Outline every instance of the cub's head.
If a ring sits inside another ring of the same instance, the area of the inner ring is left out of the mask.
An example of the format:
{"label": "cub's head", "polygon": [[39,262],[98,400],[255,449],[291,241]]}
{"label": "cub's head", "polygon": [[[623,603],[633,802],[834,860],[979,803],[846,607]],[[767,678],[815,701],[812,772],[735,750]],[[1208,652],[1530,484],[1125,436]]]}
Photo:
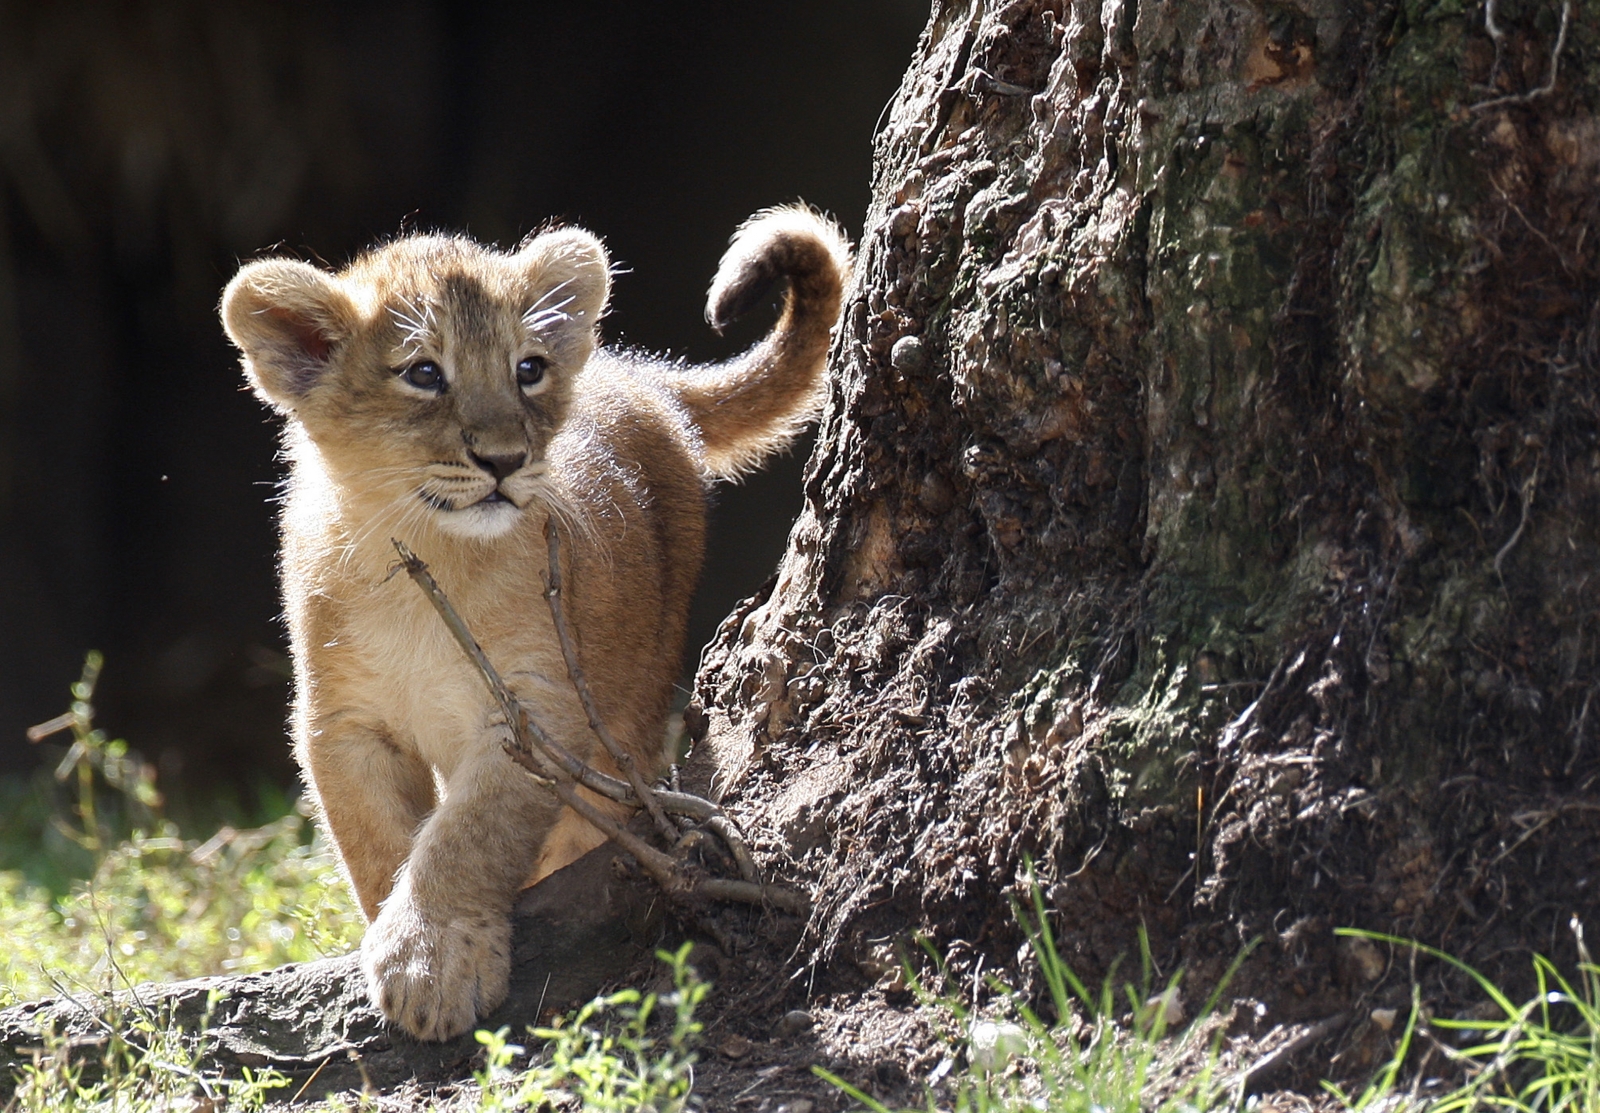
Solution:
{"label": "cub's head", "polygon": [[452,534],[487,539],[509,532],[543,483],[547,445],[568,411],[573,381],[595,349],[595,329],[609,294],[609,263],[601,242],[583,230],[565,229],[538,235],[512,255],[456,237],[423,236],[400,239],[358,258],[338,274],[284,258],[244,266],[223,294],[221,311],[226,332],[242,353],[246,375],[260,397],[301,425],[335,484],[387,530],[428,518]]}

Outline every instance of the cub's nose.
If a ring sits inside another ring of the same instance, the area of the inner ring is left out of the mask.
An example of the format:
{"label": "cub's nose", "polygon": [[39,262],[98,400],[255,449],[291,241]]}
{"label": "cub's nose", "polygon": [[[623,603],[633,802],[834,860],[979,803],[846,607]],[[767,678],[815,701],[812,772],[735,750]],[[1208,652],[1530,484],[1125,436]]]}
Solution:
{"label": "cub's nose", "polygon": [[522,467],[527,457],[525,452],[502,454],[481,454],[469,451],[469,455],[474,464],[490,474],[498,481],[512,474]]}

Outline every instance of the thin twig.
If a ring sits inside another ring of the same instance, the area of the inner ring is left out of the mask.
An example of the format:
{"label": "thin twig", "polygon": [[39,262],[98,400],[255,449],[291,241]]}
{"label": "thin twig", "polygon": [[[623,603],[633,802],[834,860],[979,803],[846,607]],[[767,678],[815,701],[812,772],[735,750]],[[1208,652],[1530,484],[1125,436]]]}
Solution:
{"label": "thin twig", "polygon": [[[559,536],[553,518],[547,520],[545,530],[548,546],[548,577],[545,595],[570,679],[582,703],[590,728],[626,776],[638,800],[642,802],[665,838],[676,842],[681,833],[666,816],[661,793],[649,786],[640,773],[632,755],[618,742],[605,725],[592,696],[566,619],[561,577]],[[738,829],[722,811],[711,804],[709,811],[696,817],[703,819],[706,827],[716,833],[731,850],[743,881],[759,883],[759,874]],[[695,797],[685,797],[701,804],[710,804]]]}
{"label": "thin twig", "polygon": [[[689,892],[684,878],[678,875],[670,858],[635,835],[578,794],[576,781],[561,769],[553,786],[557,797],[615,842],[634,855],[646,871],[668,895],[683,896]],[[506,743],[504,748],[508,755],[528,772],[536,775],[540,767],[527,746]]]}
{"label": "thin twig", "polygon": [[[400,565],[424,593],[441,617],[447,628],[483,677],[513,731],[520,734],[519,727],[525,727],[538,738],[538,727],[528,721],[517,700],[493,666],[422,560],[402,541],[392,538],[392,543],[400,557]],[[543,767],[554,764],[544,760],[539,768],[529,770],[542,784],[552,784],[551,771]]]}
{"label": "thin twig", "polygon": [[741,880],[718,878],[701,878],[695,887],[696,895],[712,900],[727,902],[768,905],[796,916],[808,916],[811,910],[809,899],[802,893],[783,886],[759,884]]}
{"label": "thin twig", "polygon": [[32,726],[27,729],[26,735],[29,743],[37,743],[52,735],[71,728],[78,721],[78,716],[74,713],[69,711],[43,723]]}
{"label": "thin twig", "polygon": [[320,1062],[311,1075],[296,1093],[290,1102],[290,1107],[297,1103],[331,1060],[331,1054]]}
{"label": "thin twig", "polygon": [[[688,877],[674,860],[630,832],[578,793],[580,783],[616,801],[638,806],[639,800],[628,785],[595,771],[550,739],[507,687],[423,561],[400,540],[392,539],[402,567],[429,599],[502,708],[514,738],[503,746],[510,758],[614,842],[631,853],[668,896],[680,901],[717,900],[766,905],[799,915],[809,915],[810,905],[805,895],[789,888],[752,882]],[[681,793],[656,793],[663,807],[707,820],[708,827],[725,815],[713,803]]]}
{"label": "thin twig", "polygon": [[[425,593],[452,633],[489,685],[510,724],[526,714],[507,688],[423,562],[404,543],[394,540],[394,544],[401,558],[397,571],[403,568]],[[545,736],[543,740],[549,751],[548,756],[586,788],[620,803],[638,806],[629,784],[588,767]],[[659,803],[670,813],[705,820],[726,815],[717,805],[699,796],[674,791],[654,790]],[[529,730],[537,730],[537,725],[529,722]],[[508,701],[517,711],[508,710]]]}
{"label": "thin twig", "polygon": [[1497,16],[1498,0],[1485,0],[1484,18],[1486,31],[1494,44],[1495,55],[1489,78],[1489,86],[1492,88],[1501,71],[1506,37],[1504,30],[1498,25]]}
{"label": "thin twig", "polygon": [[[433,605],[446,626],[482,676],[499,704],[513,733],[514,742],[505,744],[505,751],[539,783],[553,787],[558,798],[639,858],[642,866],[670,893],[678,887],[672,874],[672,861],[622,828],[576,793],[577,777],[569,764],[577,761],[551,742],[514,697],[423,561],[399,539],[392,539],[403,567]],[[556,760],[559,751],[568,761]]]}
{"label": "thin twig", "polygon": [[1314,1024],[1279,1047],[1263,1056],[1250,1066],[1237,1074],[1229,1085],[1241,1097],[1246,1087],[1284,1064],[1295,1054],[1328,1036],[1345,1023],[1348,1013],[1338,1013]]}
{"label": "thin twig", "polygon": [[704,826],[718,835],[732,853],[741,876],[746,882],[759,882],[759,875],[741,834],[731,819],[720,812],[705,818]]}
{"label": "thin twig", "polygon": [[1524,482],[1521,492],[1521,517],[1517,526],[1513,533],[1496,554],[1493,561],[1493,571],[1504,587],[1502,564],[1522,536],[1528,524],[1531,508],[1537,489],[1539,466],[1537,462],[1528,479]]}
{"label": "thin twig", "polygon": [[[636,858],[642,867],[668,896],[683,901],[701,899],[768,905],[799,915],[809,915],[809,901],[804,895],[784,887],[713,878],[693,879],[684,875],[672,859],[618,823],[579,794],[576,780],[560,768],[552,789],[559,799]],[[539,767],[525,745],[506,743],[504,748],[508,755],[527,771],[536,775]]]}
{"label": "thin twig", "polygon": [[612,735],[599,714],[580,663],[565,616],[560,565],[560,543],[553,516],[546,521],[545,531],[548,547],[548,572],[545,595],[569,677],[583,707],[590,728],[622,772],[665,838],[674,842],[679,835],[677,828],[667,817],[652,791],[639,772],[633,757]]}

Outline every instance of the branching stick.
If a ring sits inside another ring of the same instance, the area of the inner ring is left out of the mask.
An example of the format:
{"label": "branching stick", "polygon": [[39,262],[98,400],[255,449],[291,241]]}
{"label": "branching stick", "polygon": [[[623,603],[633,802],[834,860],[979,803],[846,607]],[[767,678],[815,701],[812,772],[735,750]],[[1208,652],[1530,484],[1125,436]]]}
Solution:
{"label": "branching stick", "polygon": [[632,755],[616,741],[600,717],[580,664],[567,622],[561,593],[562,584],[558,535],[553,517],[546,520],[545,531],[548,547],[548,572],[545,595],[570,679],[583,707],[590,728],[626,778],[636,796],[649,812],[663,836],[675,843],[682,833],[667,817],[655,796],[640,774]]}
{"label": "branching stick", "polygon": [[665,837],[675,842],[682,834],[667,817],[664,797],[686,798],[705,805],[709,810],[695,817],[704,819],[706,827],[716,833],[732,852],[742,878],[748,882],[759,882],[759,875],[741,835],[728,817],[708,801],[678,793],[659,793],[646,783],[630,753],[620,745],[605,725],[595,704],[579,661],[575,643],[565,616],[560,565],[560,543],[554,520],[548,519],[545,527],[548,549],[548,573],[546,597],[569,676],[583,706],[590,728],[628,779],[638,800],[642,802]]}
{"label": "branching stick", "polygon": [[[542,731],[526,717],[518,701],[493,666],[422,560],[407,546],[396,538],[391,540],[400,558],[400,564],[422,591],[439,614],[452,635],[484,679],[516,735],[533,734],[543,743]],[[555,783],[556,770],[553,763],[547,759],[538,768],[529,770],[541,784],[550,785]],[[542,749],[548,754],[549,746]]]}
{"label": "branching stick", "polygon": [[[629,785],[596,772],[549,738],[510,691],[425,564],[406,544],[393,538],[400,565],[424,593],[481,676],[504,713],[515,741],[506,745],[506,753],[541,784],[551,787],[556,797],[629,852],[669,897],[685,904],[716,900],[766,905],[799,915],[810,914],[809,899],[792,889],[752,881],[692,877],[676,860],[637,837],[578,793],[579,784],[620,803],[639,806],[643,799]],[[730,841],[743,873],[749,855],[727,817],[711,802],[680,792],[653,792],[658,808],[701,819],[726,840],[729,830],[735,835]],[[552,559],[552,580],[557,590],[550,597],[553,614],[559,615],[558,634],[576,685],[581,673],[561,614],[557,565]],[[603,744],[610,736],[594,711],[584,683],[579,695]],[[557,545],[552,532],[552,556]]]}

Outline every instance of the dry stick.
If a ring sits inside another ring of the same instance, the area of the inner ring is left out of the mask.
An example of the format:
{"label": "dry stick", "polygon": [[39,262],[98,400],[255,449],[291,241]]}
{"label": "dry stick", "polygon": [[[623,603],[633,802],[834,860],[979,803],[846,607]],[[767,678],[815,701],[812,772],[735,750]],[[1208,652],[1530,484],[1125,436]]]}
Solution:
{"label": "dry stick", "polygon": [[[401,565],[424,592],[490,687],[513,729],[520,720],[529,731],[540,731],[536,724],[529,722],[514,695],[506,687],[422,561],[403,542],[393,541],[401,560]],[[585,787],[612,800],[632,806],[638,802],[627,784],[588,767],[540,732],[547,756]],[[668,812],[710,822],[724,815],[718,806],[700,797],[685,793],[657,790],[656,797]],[[534,770],[536,778],[545,775]]]}
{"label": "dry stick", "polygon": [[553,517],[546,520],[545,531],[548,547],[548,572],[545,595],[569,677],[584,709],[589,727],[626,777],[637,797],[648,811],[664,837],[675,842],[682,834],[667,817],[650,789],[641,776],[632,755],[618,743],[600,717],[578,659],[575,646],[566,621],[561,593],[562,587],[559,553],[560,544]]}
{"label": "dry stick", "polygon": [[[556,796],[637,858],[642,866],[669,896],[680,898],[692,895],[693,886],[675,870],[673,861],[666,855],[625,829],[578,794],[575,781],[563,771],[553,785]],[[529,748],[519,738],[519,745],[505,745],[508,755],[536,778],[540,767]],[[760,903],[759,891],[755,902]]]}
{"label": "dry stick", "polygon": [[[628,779],[637,797],[645,806],[666,838],[675,841],[682,835],[665,814],[661,800],[665,793],[657,793],[642,777],[632,756],[610,733],[598,711],[579,661],[575,643],[565,618],[560,561],[560,543],[554,520],[548,519],[545,527],[548,549],[548,577],[545,595],[570,679],[582,703],[590,728]],[[732,852],[741,876],[746,882],[759,882],[759,875],[742,837],[733,823],[719,808],[709,814],[696,816],[705,820],[705,826],[719,836]]]}
{"label": "dry stick", "polygon": [[759,881],[759,874],[744,842],[742,835],[731,819],[719,812],[704,819],[704,826],[719,836],[732,853],[742,878],[746,881]]}
{"label": "dry stick", "polygon": [[[542,731],[528,720],[515,696],[506,685],[421,559],[401,541],[392,538],[392,543],[400,557],[401,565],[430,601],[452,635],[485,680],[514,733],[521,734],[524,727],[543,742]],[[529,770],[541,784],[551,785],[556,783],[557,768],[547,759],[541,762],[541,768]]]}
{"label": "dry stick", "polygon": [[[667,892],[681,895],[685,887],[673,872],[671,860],[621,827],[576,793],[577,778],[568,764],[576,760],[551,741],[525,711],[499,675],[422,560],[401,541],[391,539],[406,571],[423,591],[483,678],[501,707],[517,743],[505,747],[509,755],[540,783],[554,788],[557,797],[639,858],[643,866]],[[567,759],[564,763],[556,759],[557,752]]]}
{"label": "dry stick", "polygon": [[1289,1059],[1305,1048],[1323,1039],[1339,1028],[1348,1018],[1348,1013],[1338,1013],[1316,1023],[1284,1044],[1263,1056],[1249,1067],[1239,1072],[1228,1085],[1241,1097],[1247,1086],[1285,1064]]}
{"label": "dry stick", "polygon": [[[783,887],[719,879],[705,879],[698,883],[680,874],[671,858],[632,834],[577,793],[580,783],[621,802],[636,803],[627,785],[591,770],[548,737],[506,686],[422,560],[401,541],[392,539],[402,566],[433,605],[451,633],[485,681],[505,714],[516,741],[504,747],[509,756],[542,784],[550,786],[560,800],[629,852],[669,896],[685,901],[704,899],[769,905],[797,915],[809,915],[809,902],[805,895]],[[719,811],[708,802],[699,799],[698,806],[684,809],[687,814]],[[669,793],[663,803],[686,794]]]}
{"label": "dry stick", "polygon": [[[622,782],[591,769],[544,735],[538,725],[527,719],[524,709],[505,685],[423,562],[403,542],[391,539],[402,560],[396,571],[403,567],[426,595],[452,634],[488,684],[514,732],[520,729],[536,736],[544,750],[539,757],[550,761],[584,786],[615,801],[631,805],[635,802],[629,787]],[[529,770],[541,783],[554,784],[554,771],[537,770]],[[698,815],[702,813],[691,806],[683,808],[683,814]],[[700,801],[703,810],[714,808],[708,802]]]}

